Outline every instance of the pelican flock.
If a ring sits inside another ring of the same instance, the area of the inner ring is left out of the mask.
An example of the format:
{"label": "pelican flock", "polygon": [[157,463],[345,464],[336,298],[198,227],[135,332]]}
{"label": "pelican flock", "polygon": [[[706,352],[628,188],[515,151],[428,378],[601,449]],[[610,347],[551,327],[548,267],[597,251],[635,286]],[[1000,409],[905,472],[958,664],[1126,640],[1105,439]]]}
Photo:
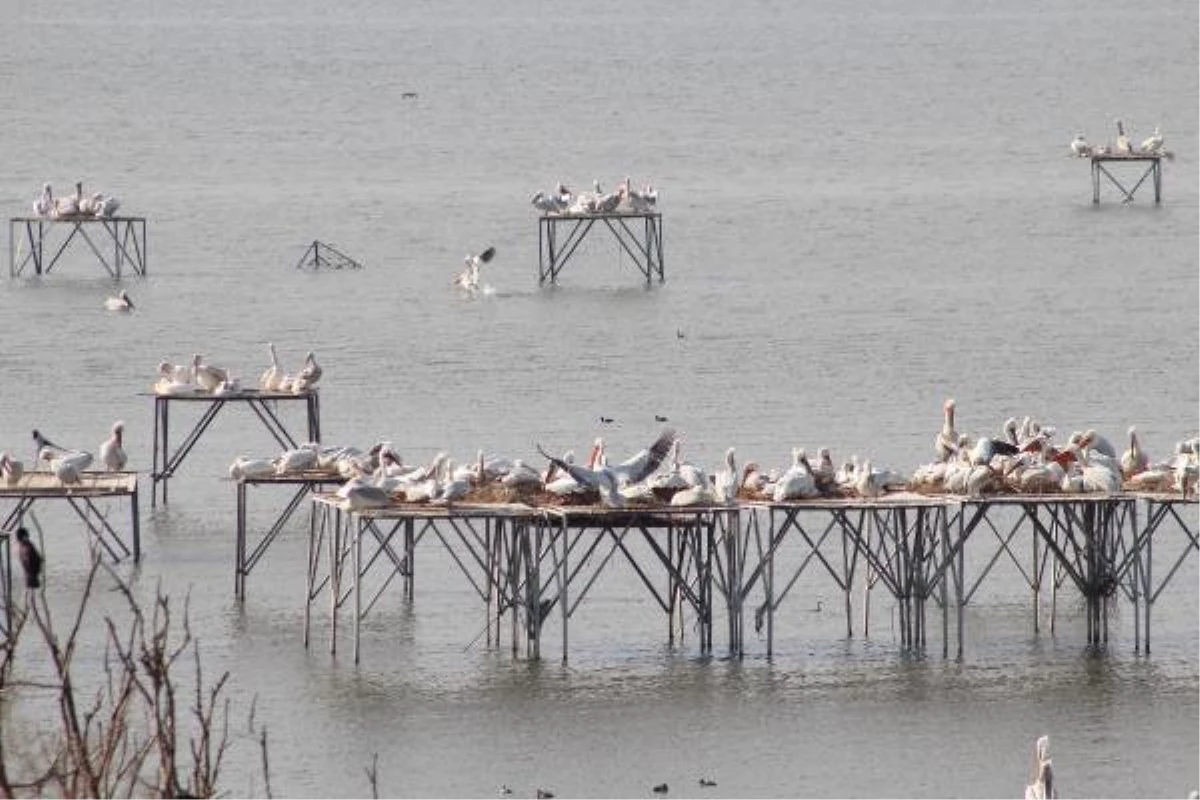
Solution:
{"label": "pelican flock", "polygon": [[[216,396],[238,395],[245,392],[241,380],[228,369],[207,362],[205,355],[196,353],[188,365],[179,365],[163,360],[158,367],[159,376],[153,386],[154,393],[161,395],[190,394],[210,394]],[[300,395],[313,390],[323,375],[323,369],[317,361],[313,351],[307,351],[302,368],[293,376],[286,373],[280,363],[274,343],[268,341],[267,346],[270,359],[269,365],[261,374],[254,389],[261,392],[284,393]]]}
{"label": "pelican flock", "polygon": [[612,192],[604,192],[599,180],[593,180],[591,191],[575,192],[559,181],[551,192],[539,191],[532,196],[531,203],[542,215],[555,216],[567,216],[633,213],[650,213],[657,209],[658,192],[649,182],[639,190],[633,186],[631,178],[627,176]]}
{"label": "pelican flock", "polygon": [[1070,156],[1079,158],[1120,155],[1125,156],[1161,156],[1170,160],[1174,158],[1174,154],[1164,149],[1164,139],[1159,126],[1155,126],[1153,133],[1136,146],[1122,119],[1116,119],[1117,136],[1115,144],[1111,143],[1093,145],[1087,142],[1082,133],[1077,134],[1070,144]]}
{"label": "pelican flock", "polygon": [[33,201],[32,209],[35,216],[54,219],[91,218],[112,218],[120,206],[120,202],[116,197],[97,192],[85,197],[81,180],[75,184],[75,193],[55,198],[50,183],[44,183],[41,192]]}

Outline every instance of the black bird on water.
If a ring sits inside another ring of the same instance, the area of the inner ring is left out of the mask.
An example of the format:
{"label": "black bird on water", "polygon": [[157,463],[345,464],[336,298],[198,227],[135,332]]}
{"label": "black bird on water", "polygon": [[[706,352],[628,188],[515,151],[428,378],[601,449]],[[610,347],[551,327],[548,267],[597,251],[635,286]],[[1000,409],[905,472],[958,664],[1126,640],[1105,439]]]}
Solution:
{"label": "black bird on water", "polygon": [[668,418],[665,416],[656,414],[655,417],[656,422],[663,423],[667,422]]}
{"label": "black bird on water", "polygon": [[536,797],[540,800],[551,800],[555,797],[554,793],[546,789],[538,788],[536,791]]}
{"label": "black bird on water", "polygon": [[598,420],[603,424],[611,424],[615,419],[601,415]]}
{"label": "black bird on water", "polygon": [[666,782],[656,785],[652,788],[652,792],[656,794],[667,794],[669,790],[668,784]]}
{"label": "black bird on water", "polygon": [[41,576],[43,561],[43,557],[29,538],[29,534],[26,528],[20,526],[17,531],[18,549],[18,557],[24,571],[27,589],[37,589],[41,587]]}
{"label": "black bird on water", "polygon": [[702,777],[699,781],[700,786],[705,787],[716,787],[717,783],[715,780],[707,778]]}

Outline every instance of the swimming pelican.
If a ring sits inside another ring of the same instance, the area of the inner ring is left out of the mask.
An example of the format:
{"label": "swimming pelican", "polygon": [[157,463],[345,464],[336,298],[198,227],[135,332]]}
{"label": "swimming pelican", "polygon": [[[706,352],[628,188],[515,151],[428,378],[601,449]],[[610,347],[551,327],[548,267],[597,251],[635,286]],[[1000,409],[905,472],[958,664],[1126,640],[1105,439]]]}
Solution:
{"label": "swimming pelican", "polygon": [[286,375],[279,363],[273,342],[268,342],[267,344],[270,356],[270,366],[260,375],[259,384],[260,389],[271,392],[280,391]]}
{"label": "swimming pelican", "polygon": [[1034,761],[1033,783],[1027,786],[1025,792],[1025,800],[1049,800],[1059,797],[1054,782],[1051,760],[1048,755],[1049,736],[1042,736],[1036,741]]}
{"label": "swimming pelican", "polygon": [[495,254],[495,248],[490,246],[477,255],[469,255],[464,258],[466,266],[455,279],[454,284],[467,291],[473,291],[479,288],[479,271],[482,265],[490,262]]}
{"label": "swimming pelican", "polygon": [[939,461],[947,461],[953,453],[957,451],[958,436],[954,426],[955,399],[951,398],[944,402],[944,420],[942,428],[935,439],[935,453]]}
{"label": "swimming pelican", "polygon": [[319,380],[324,372],[315,359],[313,351],[308,351],[305,360],[305,364],[298,375],[292,380],[291,387],[292,394],[300,394],[312,388]]}
{"label": "swimming pelican", "polygon": [[123,448],[123,434],[124,424],[121,420],[112,425],[110,437],[100,444],[99,451],[100,460],[108,472],[117,472],[123,470],[127,461],[127,455]]}
{"label": "swimming pelican", "polygon": [[1070,145],[1072,153],[1075,157],[1087,157],[1091,155],[1091,148],[1086,141],[1082,133],[1079,133],[1075,138]]}
{"label": "swimming pelican", "polygon": [[203,355],[196,353],[193,357],[193,362],[191,374],[191,380],[201,389],[208,392],[213,392],[219,384],[228,379],[228,373],[224,369],[203,363]]}
{"label": "swimming pelican", "polygon": [[33,208],[34,214],[41,217],[48,216],[54,211],[55,205],[50,183],[44,183],[41,195],[33,202]]}
{"label": "swimming pelican", "polygon": [[1115,121],[1118,130],[1117,147],[1117,151],[1122,154],[1128,155],[1132,154],[1132,144],[1125,132],[1122,120],[1118,119]]}
{"label": "swimming pelican", "polygon": [[136,307],[125,289],[121,289],[115,297],[109,297],[105,299],[104,306],[107,310],[127,312],[131,311]]}
{"label": "swimming pelican", "polygon": [[0,479],[7,485],[12,486],[18,484],[24,472],[24,467],[22,462],[13,458],[6,452],[0,452]]}
{"label": "swimming pelican", "polygon": [[625,484],[638,484],[654,473],[670,451],[675,439],[675,432],[669,428],[664,430],[649,448],[639,453],[619,466],[619,473],[604,463],[597,469],[590,469],[574,465],[549,454],[538,444],[537,450],[558,469],[574,478],[579,484],[598,489],[603,503],[610,507],[624,507],[624,499],[618,490],[617,474],[622,474]]}
{"label": "swimming pelican", "polygon": [[1148,154],[1155,154],[1163,147],[1164,141],[1158,126],[1155,126],[1153,134],[1142,142],[1141,149],[1142,152]]}

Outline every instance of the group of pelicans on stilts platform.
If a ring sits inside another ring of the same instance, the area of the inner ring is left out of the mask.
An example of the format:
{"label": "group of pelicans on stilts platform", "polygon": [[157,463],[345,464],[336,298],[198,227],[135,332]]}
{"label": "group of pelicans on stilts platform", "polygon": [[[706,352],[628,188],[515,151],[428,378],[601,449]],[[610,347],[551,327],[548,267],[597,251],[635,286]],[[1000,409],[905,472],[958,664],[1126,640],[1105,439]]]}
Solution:
{"label": "group of pelicans on stilts platform", "polygon": [[647,183],[641,191],[631,186],[631,179],[627,176],[614,192],[603,192],[599,180],[593,181],[593,191],[576,193],[560,181],[551,192],[537,192],[531,199],[532,205],[544,214],[552,216],[566,216],[600,214],[651,213],[657,209],[658,191],[651,185]]}
{"label": "group of pelicans on stilts platform", "polygon": [[76,190],[73,195],[55,197],[49,183],[43,184],[42,192],[33,202],[33,211],[36,216],[53,219],[108,218],[114,216],[120,205],[120,201],[115,197],[96,192],[85,198],[82,182],[77,182],[75,186]]}
{"label": "group of pelicans on stilts platform", "polygon": [[[235,395],[246,391],[241,381],[227,369],[206,363],[202,354],[194,354],[191,364],[179,366],[166,361],[159,363],[159,377],[153,388],[155,393],[160,395],[209,394],[220,396]],[[256,391],[299,395],[313,389],[323,374],[323,368],[318,364],[312,351],[307,352],[304,365],[295,375],[288,375],[280,364],[273,343],[267,343],[271,363],[260,376],[257,386],[251,388]]]}
{"label": "group of pelicans on stilts platform", "polygon": [[1109,156],[1161,156],[1169,160],[1174,158],[1174,154],[1164,149],[1164,138],[1156,125],[1153,134],[1142,142],[1140,148],[1136,146],[1127,134],[1122,120],[1118,119],[1115,122],[1118,133],[1115,145],[1090,145],[1082,133],[1078,133],[1070,145],[1071,155],[1078,158],[1085,158]]}
{"label": "group of pelicans on stilts platform", "polygon": [[483,454],[460,462],[441,451],[429,462],[407,464],[391,441],[380,441],[369,449],[309,443],[268,458],[237,457],[229,471],[237,479],[321,470],[347,480],[337,492],[351,509],[380,508],[404,503],[519,502],[534,505],[599,505],[607,508],[728,506],[743,501],[791,501],[824,498],[877,498],[897,491],[977,497],[1000,494],[1111,494],[1126,491],[1195,494],[1200,438],[1180,440],[1171,459],[1153,462],[1130,427],[1128,448],[1120,455],[1106,438],[1092,430],[1073,433],[1064,445],[1054,445],[1055,430],[1028,418],[1007,420],[998,436],[967,436],[955,428],[955,400],[945,401],[943,425],[934,438],[935,460],[906,475],[854,457],[837,468],[828,448],[821,447],[814,462],[803,448],[794,448],[789,466],[765,470],[755,461],[738,468],[733,447],[726,451],[723,467],[714,473],[681,459],[681,438],[668,427],[647,447],[617,463],[610,462],[603,438],[596,438],[585,462],[577,463],[572,450],[557,456],[538,445],[542,469],[522,459]]}
{"label": "group of pelicans on stilts platform", "polygon": [[[39,466],[45,464],[44,471],[49,472],[64,486],[79,485],[84,474],[96,459],[92,452],[63,447],[56,444],[35,429],[32,433],[36,451],[36,460]],[[105,472],[120,472],[125,468],[128,458],[123,445],[124,422],[118,421],[112,424],[109,437],[99,444],[99,466]],[[27,474],[23,462],[7,452],[0,452],[0,486],[17,487]]]}

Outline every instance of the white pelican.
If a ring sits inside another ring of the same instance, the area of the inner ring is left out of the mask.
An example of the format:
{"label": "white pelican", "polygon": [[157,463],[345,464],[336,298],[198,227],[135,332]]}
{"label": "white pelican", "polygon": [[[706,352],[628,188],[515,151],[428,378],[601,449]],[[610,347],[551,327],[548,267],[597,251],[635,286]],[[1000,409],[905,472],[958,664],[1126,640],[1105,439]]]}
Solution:
{"label": "white pelican", "polygon": [[816,485],[815,477],[807,460],[806,454],[803,448],[793,448],[793,463],[774,485],[773,498],[776,502],[798,499],[812,498],[819,495]]}
{"label": "white pelican", "polygon": [[1137,439],[1135,426],[1131,426],[1128,430],[1130,440],[1129,449],[1124,452],[1121,457],[1121,469],[1122,477],[1127,480],[1137,474],[1146,470],[1149,466],[1149,457],[1141,448]]}
{"label": "white pelican", "polygon": [[716,474],[713,491],[716,502],[728,505],[736,504],[739,484],[739,476],[735,464],[735,448],[729,447],[725,455],[725,467]]}
{"label": "white pelican", "polygon": [[127,461],[127,455],[123,448],[123,434],[124,424],[121,420],[112,424],[110,437],[100,444],[99,451],[100,459],[106,470],[112,472],[117,472],[123,470]]}
{"label": "white pelican", "polygon": [[161,361],[158,367],[161,379],[174,383],[182,383],[186,384],[191,382],[191,371],[190,367],[181,365],[174,365],[166,361]]}
{"label": "white pelican", "polygon": [[281,475],[299,472],[315,468],[317,464],[319,445],[310,442],[303,444],[297,448],[284,451],[276,459],[276,474]]}
{"label": "white pelican", "polygon": [[1036,742],[1034,759],[1033,782],[1025,788],[1025,800],[1049,800],[1059,797],[1054,783],[1051,759],[1048,754],[1049,741],[1048,736],[1042,736]]}
{"label": "white pelican", "polygon": [[594,212],[598,214],[607,214],[615,212],[624,198],[622,192],[618,191],[603,195],[596,200],[594,206]]}
{"label": "white pelican", "polygon": [[957,451],[958,443],[958,436],[954,426],[955,399],[951,398],[944,402],[944,424],[935,439],[934,447],[938,461],[947,461],[953,453]]}
{"label": "white pelican", "polygon": [[259,386],[261,390],[272,392],[280,390],[286,375],[279,363],[273,342],[267,342],[270,356],[270,365],[262,374],[259,379]]}
{"label": "white pelican", "polygon": [[469,255],[464,258],[466,266],[455,279],[454,284],[467,291],[476,291],[479,287],[479,270],[482,265],[490,262],[495,254],[495,247],[489,247],[477,255]]}
{"label": "white pelican", "polygon": [[1172,468],[1156,465],[1126,477],[1126,482],[1129,488],[1136,491],[1159,492],[1170,491],[1175,485],[1175,473]]}
{"label": "white pelican", "polygon": [[1114,459],[1118,456],[1112,444],[1103,436],[1099,434],[1093,429],[1088,429],[1082,435],[1078,441],[1080,449],[1089,449],[1097,452]]}
{"label": "white pelican", "polygon": [[213,391],[213,394],[217,396],[225,396],[238,394],[242,391],[241,380],[230,373],[225,380],[221,381]]}
{"label": "white pelican", "polygon": [[68,217],[80,214],[80,207],[82,200],[82,182],[76,182],[76,194],[64,197],[60,197],[55,200],[52,216],[59,217]]}
{"label": "white pelican", "polygon": [[95,208],[95,215],[99,217],[106,218],[114,216],[120,205],[119,199],[112,196],[105,197],[101,195],[96,195],[102,198],[99,203]]}
{"label": "white pelican", "polygon": [[1118,119],[1115,121],[1118,130],[1118,134],[1116,146],[1119,153],[1127,155],[1132,154],[1132,144],[1125,132],[1122,120]]}
{"label": "white pelican", "polygon": [[65,451],[60,448],[48,446],[42,448],[39,452],[39,460],[47,463],[51,471],[63,484],[79,483],[81,474],[93,461],[93,455],[84,451]]}
{"label": "white pelican", "polygon": [[351,481],[337,492],[343,497],[349,510],[354,511],[385,507],[391,504],[392,500],[391,495],[385,490],[375,486],[359,482]]}
{"label": "white pelican", "polygon": [[512,487],[521,486],[536,486],[542,484],[542,476],[537,470],[520,459],[516,459],[510,469],[499,479],[503,485]]}
{"label": "white pelican", "polygon": [[563,194],[552,196],[540,191],[535,194],[531,200],[532,205],[544,214],[553,215],[561,214],[566,211],[567,207]]}
{"label": "white pelican", "polygon": [[1070,146],[1072,153],[1075,157],[1089,157],[1091,154],[1091,148],[1086,141],[1082,133],[1076,135]]}
{"label": "white pelican", "polygon": [[11,457],[8,453],[0,452],[0,479],[7,485],[12,486],[17,484],[20,480],[24,473],[24,467],[22,462]]}
{"label": "white pelican", "polygon": [[471,481],[464,477],[454,478],[454,462],[448,459],[443,470],[446,476],[445,480],[439,484],[436,496],[430,500],[435,504],[444,504],[463,499],[469,493],[471,486]]}
{"label": "white pelican", "polygon": [[211,393],[217,388],[219,384],[228,379],[228,373],[224,369],[203,363],[203,355],[196,353],[193,357],[193,362],[191,374],[191,380],[201,389]]}
{"label": "white pelican", "polygon": [[131,311],[136,307],[125,289],[121,289],[115,297],[109,297],[105,299],[104,306],[107,310],[127,312]]}
{"label": "white pelican", "polygon": [[1155,126],[1153,134],[1142,142],[1141,151],[1147,154],[1155,154],[1163,147],[1164,141],[1158,126]]}
{"label": "white pelican", "polygon": [[41,194],[33,203],[33,208],[34,214],[41,217],[48,216],[54,211],[55,205],[50,183],[44,183]]}
{"label": "white pelican", "polygon": [[867,498],[874,498],[884,494],[884,488],[877,475],[873,472],[870,459],[865,459],[855,481],[855,488],[860,497]]}
{"label": "white pelican", "polygon": [[103,194],[98,192],[89,197],[83,198],[80,202],[80,213],[85,215],[94,216],[98,214],[103,205]]}
{"label": "white pelican", "polygon": [[[609,507],[624,507],[624,499],[618,490],[617,478],[613,468],[603,464],[596,470],[577,466],[551,455],[538,445],[537,450],[558,469],[569,474],[580,484],[595,488],[600,491],[602,502]],[[670,451],[675,439],[675,431],[666,428],[649,448],[620,465],[626,485],[639,483],[654,473]]]}
{"label": "white pelican", "polygon": [[818,464],[811,469],[818,489],[823,493],[831,492],[835,487],[835,479],[836,471],[829,447],[821,447],[818,451]]}
{"label": "white pelican", "polygon": [[275,474],[276,464],[274,460],[261,458],[253,459],[239,455],[229,467],[229,476],[237,481],[246,478],[264,477]]}
{"label": "white pelican", "polygon": [[671,496],[670,505],[675,507],[704,506],[711,505],[719,501],[714,489],[710,483],[707,474],[701,473],[701,480],[699,484],[682,489]]}
{"label": "white pelican", "polygon": [[291,381],[291,393],[300,394],[312,388],[319,380],[324,372],[316,361],[313,351],[308,351],[305,360],[305,364],[298,375]]}

